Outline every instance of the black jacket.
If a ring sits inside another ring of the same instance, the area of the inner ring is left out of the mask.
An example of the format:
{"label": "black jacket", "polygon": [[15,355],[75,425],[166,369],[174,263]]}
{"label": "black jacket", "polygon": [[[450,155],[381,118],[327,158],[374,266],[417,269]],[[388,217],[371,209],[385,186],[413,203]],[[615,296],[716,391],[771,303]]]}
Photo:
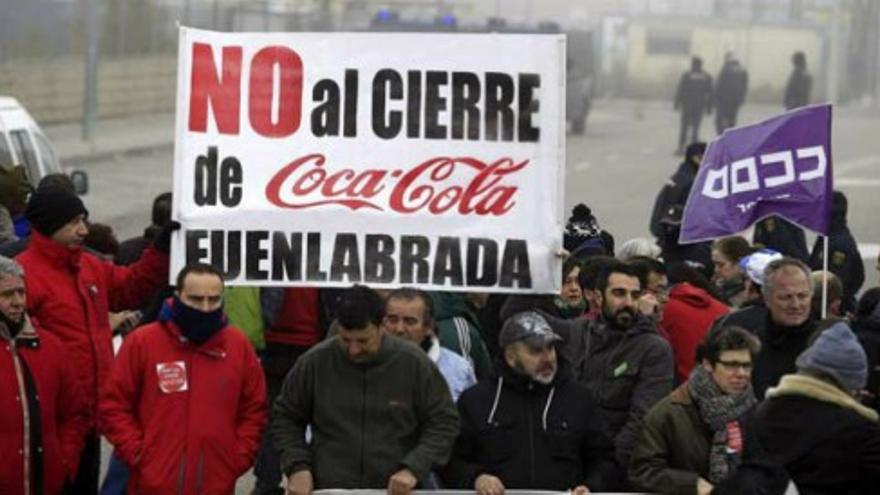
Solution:
{"label": "black jacket", "polygon": [[788,110],[807,105],[809,103],[812,83],[812,79],[809,73],[804,69],[795,68],[792,72],[787,83],[784,96],[784,107]]}
{"label": "black jacket", "polygon": [[[845,312],[852,312],[855,308],[855,296],[863,284],[865,279],[864,267],[861,254],[844,218],[838,218],[832,217],[831,227],[828,235],[829,245],[829,252],[828,269],[839,278],[843,286],[843,298],[841,309]],[[816,238],[809,264],[813,270],[821,270],[823,266],[824,242],[821,236]]]}
{"label": "black jacket", "polygon": [[594,491],[606,491],[617,472],[613,446],[605,430],[592,395],[587,389],[569,378],[561,362],[556,378],[550,385],[539,384],[512,370],[505,364],[499,364],[501,378],[482,381],[462,394],[458,402],[461,428],[450,462],[441,473],[447,487],[471,490],[479,474],[488,474],[498,477],[507,489],[567,490],[582,484]]}
{"label": "black jacket", "polygon": [[775,467],[782,467],[802,495],[832,494],[837,495],[876,494],[880,483],[880,429],[874,412],[857,405],[848,404],[843,392],[834,390],[834,386],[809,377],[794,375],[785,377],[779,389],[785,390],[785,394],[771,393],[772,397],[757,406],[747,428],[742,466],[715,493],[783,493],[768,487],[774,483],[768,473]]}
{"label": "black jacket", "polygon": [[681,163],[676,171],[659,192],[653,208],[650,224],[650,231],[655,237],[662,241],[668,236],[661,221],[667,216],[671,215],[670,210],[677,206],[683,209],[697,174],[698,167],[687,159]]}
{"label": "black jacket", "polygon": [[566,360],[570,362],[575,378],[590,389],[598,401],[601,415],[614,441],[618,459],[624,466],[628,461],[642,416],[656,403],[672,391],[674,377],[674,362],[671,347],[656,331],[656,323],[652,318],[640,317],[632,328],[624,332],[612,329],[602,320],[590,320],[583,318],[572,320],[563,320],[547,317],[554,329],[564,340],[561,351]]}
{"label": "black jacket", "polygon": [[711,110],[712,106],[713,93],[712,84],[712,77],[704,71],[689,70],[683,73],[680,79],[677,89],[674,104],[675,109],[681,108],[682,112],[687,115],[700,115],[702,112]]}
{"label": "black jacket", "polygon": [[754,244],[775,250],[786,256],[797,258],[805,263],[809,261],[809,254],[807,250],[805,233],[800,227],[777,216],[772,216],[762,220],[755,224],[753,239]]}
{"label": "black jacket", "polygon": [[876,411],[880,412],[880,317],[876,318],[870,316],[855,320],[852,325],[852,329],[856,334],[867,356],[869,373],[866,389],[869,394],[864,403]]}
{"label": "black jacket", "polygon": [[767,389],[776,385],[782,376],[796,371],[795,361],[797,357],[807,346],[808,340],[815,329],[815,321],[811,319],[799,327],[782,327],[772,323],[768,308],[762,306],[751,306],[720,317],[714,326],[733,325],[741,327],[749,331],[761,340],[761,349],[754,361],[752,373],[752,383],[755,395],[759,400],[763,399]]}
{"label": "black jacket", "polygon": [[729,63],[725,64],[718,77],[715,95],[717,105],[719,109],[736,108],[743,104],[748,86],[748,74],[746,70],[737,63]]}

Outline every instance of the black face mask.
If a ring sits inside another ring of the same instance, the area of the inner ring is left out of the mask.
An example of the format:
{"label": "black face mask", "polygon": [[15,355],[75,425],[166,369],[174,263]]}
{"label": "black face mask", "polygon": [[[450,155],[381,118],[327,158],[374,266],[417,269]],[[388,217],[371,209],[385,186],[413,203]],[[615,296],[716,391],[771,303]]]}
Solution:
{"label": "black face mask", "polygon": [[0,323],[3,323],[8,329],[12,338],[16,337],[23,327],[25,322],[25,318],[23,317],[17,322],[15,322],[10,319],[4,314],[0,312]]}
{"label": "black face mask", "polygon": [[180,329],[183,336],[189,340],[197,344],[202,344],[226,326],[223,310],[222,306],[215,310],[209,312],[205,312],[189,306],[182,302],[178,296],[174,296],[171,310],[171,318]]}

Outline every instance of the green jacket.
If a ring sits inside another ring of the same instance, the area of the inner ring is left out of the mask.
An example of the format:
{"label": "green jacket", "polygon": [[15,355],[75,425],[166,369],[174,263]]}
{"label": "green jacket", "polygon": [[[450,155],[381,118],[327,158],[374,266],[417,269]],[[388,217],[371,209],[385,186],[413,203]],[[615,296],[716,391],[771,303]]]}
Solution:
{"label": "green jacket", "polygon": [[630,459],[628,473],[629,479],[636,489],[667,494],[695,495],[698,477],[709,479],[709,456],[712,439],[712,433],[707,425],[703,422],[687,388],[688,383],[684,383],[650,409],[645,415]]}
{"label": "green jacket", "polygon": [[492,360],[479,331],[480,326],[478,318],[475,313],[475,309],[464,294],[449,292],[433,292],[432,296],[434,307],[434,316],[436,331],[441,346],[450,350],[466,358],[472,365],[478,380],[490,378],[494,375]]}
{"label": "green jacket", "polygon": [[[431,469],[447,462],[459,429],[459,417],[445,381],[437,368],[424,351],[415,345],[389,335],[384,335],[380,350],[373,361],[363,364],[351,363],[336,338],[327,339],[314,347],[300,358],[285,381],[273,409],[272,435],[280,454],[282,471],[286,474],[309,468],[314,476],[315,489],[385,489],[391,475],[404,467],[410,469],[423,485]],[[305,443],[306,426],[311,426],[311,444]]]}
{"label": "green jacket", "polygon": [[224,299],[224,311],[227,316],[230,325],[242,331],[257,351],[265,349],[264,332],[265,326],[261,306],[259,287],[234,286],[225,288]]}

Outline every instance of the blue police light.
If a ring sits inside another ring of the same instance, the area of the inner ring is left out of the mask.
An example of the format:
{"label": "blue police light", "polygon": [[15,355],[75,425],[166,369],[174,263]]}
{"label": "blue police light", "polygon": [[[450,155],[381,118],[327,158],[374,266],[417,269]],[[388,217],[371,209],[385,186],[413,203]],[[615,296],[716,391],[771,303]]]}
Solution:
{"label": "blue police light", "polygon": [[390,22],[394,21],[397,16],[393,11],[387,8],[380,8],[377,12],[375,16],[375,20],[379,22]]}
{"label": "blue police light", "polygon": [[447,13],[439,18],[439,23],[443,25],[450,26],[457,26],[457,19],[453,13]]}

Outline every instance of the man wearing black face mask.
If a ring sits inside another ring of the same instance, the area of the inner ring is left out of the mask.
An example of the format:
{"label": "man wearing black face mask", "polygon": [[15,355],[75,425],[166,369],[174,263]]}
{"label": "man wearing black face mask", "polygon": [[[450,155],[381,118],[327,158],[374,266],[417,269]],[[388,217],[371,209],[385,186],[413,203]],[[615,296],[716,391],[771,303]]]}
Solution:
{"label": "man wearing black face mask", "polygon": [[133,492],[168,493],[232,493],[237,479],[251,467],[259,445],[267,414],[264,377],[254,351],[243,333],[229,326],[223,314],[223,282],[221,274],[210,265],[190,264],[178,274],[176,295],[166,303],[157,322],[144,326],[125,340],[112,372],[107,396],[100,406],[100,416],[108,439],[115,445],[117,455],[133,470],[128,486]]}
{"label": "man wearing black face mask", "polygon": [[614,262],[600,270],[596,290],[600,296],[601,314],[594,320],[580,318],[576,320],[563,320],[547,317],[554,329],[564,340],[559,352],[571,363],[574,377],[589,388],[598,400],[600,414],[614,441],[618,460],[625,466],[634,443],[641,417],[657,402],[672,390],[674,367],[671,346],[657,333],[655,317],[642,315],[637,305],[643,289],[634,267],[621,262]]}

